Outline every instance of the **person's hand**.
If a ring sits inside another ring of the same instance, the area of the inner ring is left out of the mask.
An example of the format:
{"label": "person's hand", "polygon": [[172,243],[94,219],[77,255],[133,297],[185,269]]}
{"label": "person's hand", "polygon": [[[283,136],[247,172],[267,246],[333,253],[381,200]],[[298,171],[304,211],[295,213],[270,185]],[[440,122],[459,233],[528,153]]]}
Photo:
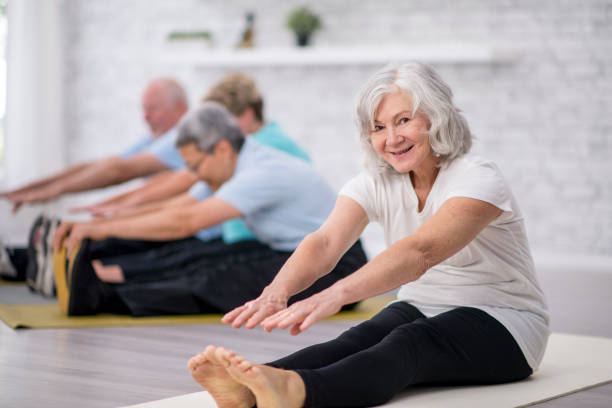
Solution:
{"label": "person's hand", "polygon": [[69,208],[69,213],[75,213],[88,212],[93,218],[98,219],[103,219],[110,218],[117,215],[117,211],[110,209],[106,206],[92,205],[88,205],[86,206],[78,206]]}
{"label": "person's hand", "polygon": [[71,213],[75,213],[90,212],[93,210],[91,209],[95,207],[94,205],[82,205],[84,206],[79,206],[71,207],[67,210]]}
{"label": "person's hand", "polygon": [[64,241],[63,246],[66,247],[68,257],[70,257],[75,247],[83,240],[87,238],[94,240],[99,240],[107,237],[102,233],[101,228],[97,225],[88,223],[74,224],[70,232],[70,233]]}
{"label": "person's hand", "polygon": [[58,250],[63,246],[67,248],[67,255],[70,256],[76,245],[84,239],[89,238],[93,240],[97,240],[106,238],[99,227],[93,224],[85,223],[62,222],[58,227],[54,236],[53,243],[54,250]]}
{"label": "person's hand", "polygon": [[245,303],[245,304],[236,308],[224,315],[222,319],[222,323],[230,324],[235,328],[239,328],[244,324],[246,328],[251,329],[253,328],[267,317],[273,315],[277,312],[286,308],[287,304],[288,296],[279,293],[267,287],[258,298]]}
{"label": "person's hand", "polygon": [[99,205],[90,207],[89,211],[92,216],[100,218],[100,217],[104,218],[108,218],[113,217],[131,208],[131,206],[123,204],[109,204],[107,205]]}
{"label": "person's hand", "polygon": [[301,301],[296,302],[289,307],[274,314],[263,320],[260,324],[265,330],[269,332],[276,328],[285,329],[291,327],[290,331],[291,335],[296,335],[306,330],[316,322],[326,317],[331,316],[339,312],[343,304],[340,297],[330,288],[327,289]]}
{"label": "person's hand", "polygon": [[12,214],[16,214],[23,204],[23,201],[18,201],[10,200],[12,206],[11,210]]}
{"label": "person's hand", "polygon": [[44,187],[30,191],[21,193],[8,194],[7,197],[13,204],[13,212],[15,212],[24,204],[30,204],[48,201],[59,196],[62,192],[60,188],[56,186],[47,186],[49,187]]}
{"label": "person's hand", "polygon": [[54,251],[59,251],[61,248],[67,235],[69,235],[71,231],[76,224],[77,223],[67,221],[63,221],[56,229],[53,239],[53,247]]}
{"label": "person's hand", "polygon": [[9,191],[7,192],[3,192],[0,194],[0,198],[5,198],[10,202],[12,206],[11,211],[13,214],[17,213],[17,212],[24,203],[24,197],[23,193],[13,192]]}
{"label": "person's hand", "polygon": [[17,189],[13,189],[15,190],[8,190],[0,191],[0,199],[3,198],[8,199],[6,200],[11,200],[14,195],[19,194],[19,190]]}

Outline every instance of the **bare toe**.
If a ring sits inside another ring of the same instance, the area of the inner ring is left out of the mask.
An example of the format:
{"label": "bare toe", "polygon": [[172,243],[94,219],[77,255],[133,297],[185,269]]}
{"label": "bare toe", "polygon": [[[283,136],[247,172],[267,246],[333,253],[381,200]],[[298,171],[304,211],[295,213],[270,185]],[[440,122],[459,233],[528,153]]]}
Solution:
{"label": "bare toe", "polygon": [[234,353],[229,359],[231,363],[227,370],[230,376],[240,383],[247,387],[254,394],[258,407],[273,408],[294,408],[302,407],[305,401],[305,386],[302,379],[296,372],[279,369],[263,365],[255,364]]}
{"label": "bare toe", "polygon": [[201,353],[191,359],[188,364],[193,378],[204,388],[210,393],[219,408],[245,408],[252,407],[255,402],[254,397],[247,387],[234,380],[226,370],[225,364],[219,363],[214,356],[216,351],[215,346],[208,346],[203,353]]}

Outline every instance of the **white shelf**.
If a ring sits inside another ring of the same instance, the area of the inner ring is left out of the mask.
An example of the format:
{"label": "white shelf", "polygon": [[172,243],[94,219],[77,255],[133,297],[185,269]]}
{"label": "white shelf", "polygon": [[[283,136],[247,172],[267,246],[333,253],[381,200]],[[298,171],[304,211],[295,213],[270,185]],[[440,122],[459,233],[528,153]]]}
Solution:
{"label": "white shelf", "polygon": [[169,49],[166,55],[170,63],[189,64],[198,67],[258,67],[283,66],[287,67],[312,66],[373,65],[379,65],[393,61],[403,61],[416,60],[421,62],[437,64],[446,63],[454,64],[461,63],[500,63],[511,62],[514,58],[510,55],[501,53],[486,47],[459,44],[451,46],[405,47],[327,47],[285,48],[263,48],[223,50],[190,47],[189,50]]}

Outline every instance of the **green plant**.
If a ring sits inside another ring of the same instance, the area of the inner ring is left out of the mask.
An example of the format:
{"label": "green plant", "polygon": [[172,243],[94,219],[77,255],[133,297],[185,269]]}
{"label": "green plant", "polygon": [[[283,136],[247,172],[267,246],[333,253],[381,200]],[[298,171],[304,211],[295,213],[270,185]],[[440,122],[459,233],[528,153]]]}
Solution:
{"label": "green plant", "polygon": [[287,19],[287,26],[297,35],[308,35],[321,27],[321,22],[318,16],[305,7],[299,7],[290,12]]}

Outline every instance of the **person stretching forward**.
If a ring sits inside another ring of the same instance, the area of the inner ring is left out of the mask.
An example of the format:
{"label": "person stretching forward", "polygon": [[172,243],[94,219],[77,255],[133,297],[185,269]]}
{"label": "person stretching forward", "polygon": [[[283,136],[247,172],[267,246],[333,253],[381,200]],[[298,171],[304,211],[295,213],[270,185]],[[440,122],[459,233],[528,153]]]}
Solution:
{"label": "person stretching forward", "polygon": [[[308,329],[314,323],[337,312],[344,305],[400,288],[396,300],[372,318],[354,327],[329,342],[312,346],[265,365],[255,364],[230,351],[211,345],[188,363],[194,379],[210,392],[220,408],[257,406],[263,408],[375,406],[384,403],[405,388],[415,384],[492,384],[521,380],[531,375],[542,359],[549,334],[548,315],[543,294],[538,285],[527,240],[523,218],[509,186],[494,163],[470,153],[471,135],[466,121],[452,101],[452,91],[431,67],[417,63],[390,65],[375,74],[362,88],[357,109],[361,139],[368,161],[367,171],[350,180],[343,188],[333,210],[320,229],[306,237],[260,296],[226,314],[222,320],[236,328],[260,325],[267,330],[289,328],[294,335]],[[342,253],[354,243],[369,222],[379,222],[383,227],[388,248],[364,266],[320,292],[288,306],[287,299],[329,272]]]}

